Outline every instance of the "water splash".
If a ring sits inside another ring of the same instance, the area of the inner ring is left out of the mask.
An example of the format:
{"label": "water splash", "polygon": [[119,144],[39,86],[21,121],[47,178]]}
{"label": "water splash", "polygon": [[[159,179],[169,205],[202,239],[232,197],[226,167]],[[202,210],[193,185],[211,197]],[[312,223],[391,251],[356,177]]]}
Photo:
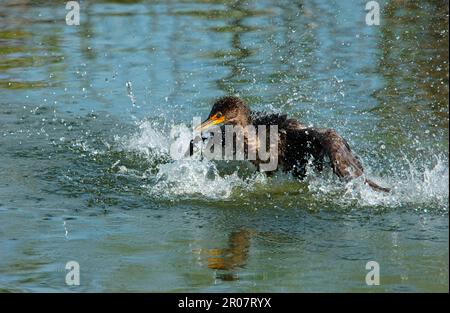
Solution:
{"label": "water splash", "polygon": [[375,191],[364,183],[364,176],[346,183],[341,182],[332,177],[332,174],[320,175],[322,176],[314,175],[308,178],[309,190],[318,197],[327,197],[332,198],[338,203],[344,205],[355,205],[361,207],[385,207],[392,208],[410,205],[428,207],[438,207],[448,212],[449,186],[449,172],[448,159],[443,155],[435,155],[432,162],[416,159],[412,161],[405,157],[404,161],[405,165],[400,165],[397,163],[390,164],[395,168],[390,172],[394,173],[388,177],[377,177],[369,167],[368,171],[371,179],[383,186],[388,186],[392,188],[391,192],[387,193]]}
{"label": "water splash", "polygon": [[[146,172],[144,176],[149,179],[150,183],[144,186],[152,197],[168,199],[181,198],[195,198],[226,199],[230,198],[234,189],[238,187],[250,190],[257,178],[261,179],[263,175],[256,172],[252,177],[242,178],[237,171],[227,175],[220,172],[216,163],[206,160],[199,160],[196,155],[191,159],[183,159],[192,138],[192,130],[183,124],[171,125],[169,131],[165,132],[165,126],[154,122],[144,121],[139,126],[139,130],[134,134],[128,137],[116,137],[115,139],[119,144],[121,150],[136,153],[147,158],[152,162],[156,160],[166,160],[158,163],[156,171]],[[169,137],[165,136],[169,132]]]}
{"label": "water splash", "polygon": [[120,148],[126,151],[134,152],[140,154],[144,155],[149,158],[155,155],[168,154],[170,148],[170,144],[167,140],[164,134],[161,130],[161,125],[154,122],[145,121],[141,123],[140,122],[138,131],[130,136],[116,136],[115,141],[119,143]]}
{"label": "water splash", "polygon": [[[186,198],[227,199],[233,198],[235,188],[242,188],[251,193],[262,192],[254,186],[258,184],[265,184],[265,192],[277,186],[270,186],[281,182],[277,179],[267,178],[263,173],[255,173],[247,176],[243,175],[239,169],[233,169],[231,174],[225,174],[215,162],[197,159],[179,160],[175,157],[185,153],[192,134],[192,130],[183,124],[173,125],[162,125],[156,122],[144,121],[139,124],[138,132],[128,137],[116,137],[123,150],[139,154],[148,158],[152,163],[156,159],[166,161],[158,161],[156,171],[146,174],[149,182],[145,187],[152,197],[169,199]],[[392,191],[388,193],[374,191],[364,183],[364,176],[346,183],[336,178],[330,170],[318,174],[311,171],[303,185],[306,183],[310,194],[319,201],[325,200],[340,206],[375,207],[383,207],[392,208],[410,205],[428,207],[438,207],[447,211],[448,205],[449,172],[448,159],[445,155],[433,156],[432,162],[427,162],[423,159],[411,160],[405,156],[403,160],[395,160],[390,166],[392,175],[377,177],[377,164],[367,168],[370,178],[382,185],[391,187]],[[288,184],[300,184],[294,178]],[[169,139],[165,134],[170,133]],[[385,166],[378,163],[378,167]]]}
{"label": "water splash", "polygon": [[131,101],[133,107],[136,107],[136,98],[133,92],[133,89],[131,81],[128,81],[126,82],[127,94]]}
{"label": "water splash", "polygon": [[214,199],[227,199],[231,197],[234,189],[238,187],[251,190],[254,182],[254,178],[248,179],[242,179],[237,172],[230,175],[221,175],[218,170],[216,165],[212,162],[205,160],[200,161],[178,160],[173,163],[162,164],[156,177],[156,185],[148,186],[150,194],[156,197],[169,198],[176,196],[187,197],[198,197]]}

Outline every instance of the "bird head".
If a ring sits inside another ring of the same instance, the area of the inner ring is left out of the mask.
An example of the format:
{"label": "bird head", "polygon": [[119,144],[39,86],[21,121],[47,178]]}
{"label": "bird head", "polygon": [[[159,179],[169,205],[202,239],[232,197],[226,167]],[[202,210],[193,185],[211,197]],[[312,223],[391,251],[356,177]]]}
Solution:
{"label": "bird head", "polygon": [[244,100],[238,97],[234,96],[228,96],[218,99],[214,104],[208,118],[197,127],[195,131],[200,131],[204,132],[216,126],[229,125],[237,125],[243,127],[247,126],[250,122],[250,110]]}

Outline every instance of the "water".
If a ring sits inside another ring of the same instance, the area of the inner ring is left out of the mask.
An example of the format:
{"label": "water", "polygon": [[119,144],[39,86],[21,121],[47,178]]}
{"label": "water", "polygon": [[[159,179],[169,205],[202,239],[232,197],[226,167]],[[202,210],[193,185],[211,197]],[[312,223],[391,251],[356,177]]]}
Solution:
{"label": "water", "polygon": [[[251,1],[247,3],[230,1],[81,1],[81,26],[65,25],[65,5],[52,2],[7,0],[0,5],[0,291],[8,291],[334,291],[427,291],[448,291],[448,136],[448,1],[379,1],[382,8],[381,26],[365,26],[365,1]],[[195,160],[171,160],[169,149],[189,139],[192,116],[206,116],[215,97],[236,93],[248,100],[252,109],[286,113],[308,124],[337,129],[360,155],[370,177],[394,190],[388,195],[374,192],[357,180],[347,184],[336,179],[329,171],[299,182],[288,175],[264,176],[245,163],[227,164]],[[81,286],[67,286],[65,264],[73,259],[80,264]],[[366,286],[366,262],[375,260],[380,264],[381,286]]]}

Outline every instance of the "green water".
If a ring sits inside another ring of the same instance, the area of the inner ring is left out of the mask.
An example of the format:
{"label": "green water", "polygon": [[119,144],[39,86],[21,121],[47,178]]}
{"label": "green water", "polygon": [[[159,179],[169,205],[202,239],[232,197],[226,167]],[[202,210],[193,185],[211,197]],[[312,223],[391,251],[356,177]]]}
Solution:
{"label": "green water", "polygon": [[[65,2],[4,0],[0,7],[0,291],[185,291],[306,292],[310,291],[367,292],[448,292],[448,143],[449,135],[448,80],[448,1],[379,1],[382,12],[380,26],[365,25],[365,1],[150,1],[82,1],[80,26],[65,25]],[[189,139],[192,116],[206,117],[216,96],[238,94],[247,100],[252,109],[286,113],[310,125],[335,128],[346,138],[363,161],[369,176],[394,190],[390,195],[376,193],[357,181],[345,185],[327,171],[322,175],[312,174],[302,183],[283,173],[270,177],[256,173],[246,164],[227,164],[204,161],[170,159],[169,148]],[[66,286],[66,262],[74,260],[80,264],[80,286]],[[366,286],[366,262],[375,260],[380,266],[380,286]]]}

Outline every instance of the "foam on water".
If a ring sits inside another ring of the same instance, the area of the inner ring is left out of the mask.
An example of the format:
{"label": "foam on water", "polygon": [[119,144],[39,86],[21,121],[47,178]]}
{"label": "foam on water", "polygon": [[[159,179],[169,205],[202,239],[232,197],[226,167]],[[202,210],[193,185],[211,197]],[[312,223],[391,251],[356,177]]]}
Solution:
{"label": "foam on water", "polygon": [[[157,157],[168,161],[158,163],[156,173],[148,174],[150,183],[146,187],[150,195],[154,197],[170,199],[179,198],[194,198],[227,199],[233,196],[233,190],[238,187],[243,188],[251,192],[258,192],[254,188],[256,184],[278,184],[280,180],[267,178],[263,173],[255,173],[249,177],[243,177],[236,168],[232,174],[223,174],[218,168],[217,163],[211,161],[199,159],[195,156],[189,160],[179,158],[185,153],[192,138],[192,130],[184,124],[172,125],[168,127],[154,122],[144,121],[139,124],[139,130],[134,134],[128,137],[116,138],[124,150],[140,154],[147,157],[152,161]],[[436,206],[447,211],[448,205],[449,171],[447,155],[433,156],[433,160],[410,160],[406,157],[402,160],[394,161],[391,165],[393,174],[388,177],[377,177],[377,164],[373,164],[369,169],[366,165],[368,176],[381,185],[391,187],[392,191],[388,193],[374,191],[364,183],[363,177],[345,183],[336,178],[329,170],[319,174],[313,172],[305,179],[310,193],[318,199],[326,199],[338,205],[368,207],[396,207],[413,204],[417,206],[432,207]],[[170,139],[165,136],[167,127],[170,131]],[[294,179],[291,183],[296,183]]]}

